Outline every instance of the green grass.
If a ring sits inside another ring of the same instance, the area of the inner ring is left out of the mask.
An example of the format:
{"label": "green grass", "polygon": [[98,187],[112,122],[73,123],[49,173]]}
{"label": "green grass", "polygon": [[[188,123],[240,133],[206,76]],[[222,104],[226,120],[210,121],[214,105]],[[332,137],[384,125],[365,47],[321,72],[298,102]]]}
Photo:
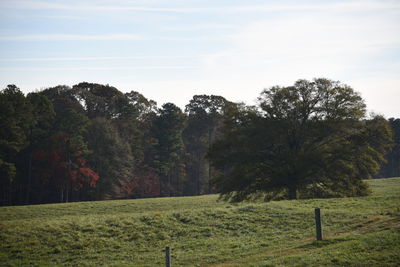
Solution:
{"label": "green grass", "polygon": [[[125,200],[12,207],[0,207],[0,266],[164,266],[164,248],[171,245],[173,266],[400,266],[400,178],[368,180],[374,193],[369,197],[334,199],[322,199],[233,204],[218,202],[216,195],[192,197]],[[314,207],[320,207],[323,215],[324,241],[315,241],[314,216]]]}

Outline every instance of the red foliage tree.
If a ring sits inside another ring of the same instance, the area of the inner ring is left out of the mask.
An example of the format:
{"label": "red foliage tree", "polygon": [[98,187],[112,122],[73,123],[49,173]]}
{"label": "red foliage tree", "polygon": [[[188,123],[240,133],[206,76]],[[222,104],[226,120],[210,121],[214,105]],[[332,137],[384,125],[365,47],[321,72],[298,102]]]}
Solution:
{"label": "red foliage tree", "polygon": [[75,168],[71,171],[70,178],[72,182],[73,188],[73,189],[77,191],[81,189],[86,185],[90,186],[91,187],[96,187],[96,183],[99,179],[99,175],[91,169],[85,166],[86,162],[86,160],[82,158],[76,158],[74,162]]}
{"label": "red foliage tree", "polygon": [[35,166],[34,170],[36,174],[40,179],[42,184],[54,187],[61,192],[61,201],[68,201],[68,195],[73,191],[78,192],[87,187],[92,188],[96,187],[96,184],[99,179],[99,175],[90,168],[86,166],[86,161],[84,158],[84,153],[79,149],[79,145],[72,142],[68,135],[64,134],[59,134],[52,137],[51,144],[47,150],[33,152],[33,155]]}
{"label": "red foliage tree", "polygon": [[120,198],[129,198],[152,197],[156,197],[161,195],[160,178],[156,172],[149,170],[144,171],[140,171],[135,175],[125,179],[120,179],[118,187],[116,191],[116,196]]}

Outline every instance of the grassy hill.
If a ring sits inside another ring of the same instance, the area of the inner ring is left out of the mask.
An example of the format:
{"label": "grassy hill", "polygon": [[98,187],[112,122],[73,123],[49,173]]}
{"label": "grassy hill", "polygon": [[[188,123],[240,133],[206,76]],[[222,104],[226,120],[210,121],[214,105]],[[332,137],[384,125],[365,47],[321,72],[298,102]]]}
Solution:
{"label": "grassy hill", "polygon": [[[11,207],[0,207],[0,266],[164,266],[164,247],[172,246],[172,266],[368,266],[400,266],[400,178],[369,180],[373,192],[372,196],[356,198],[279,201],[264,203],[244,203],[235,205],[217,201],[217,195],[194,197],[166,198],[110,201]],[[323,215],[323,228],[325,240],[315,242],[314,207],[320,207]]]}

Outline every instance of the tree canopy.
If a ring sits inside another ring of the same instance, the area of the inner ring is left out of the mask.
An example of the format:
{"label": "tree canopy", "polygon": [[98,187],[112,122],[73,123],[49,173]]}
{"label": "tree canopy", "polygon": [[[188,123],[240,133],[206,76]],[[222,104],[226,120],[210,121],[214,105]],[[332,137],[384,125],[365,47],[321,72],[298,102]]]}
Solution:
{"label": "tree canopy", "polygon": [[311,81],[299,80],[292,86],[286,87],[276,86],[263,91],[258,99],[258,107],[239,107],[228,113],[225,119],[224,136],[211,147],[208,156],[212,163],[219,172],[213,181],[220,193],[224,196],[233,200],[243,200],[261,192],[275,194],[285,191],[290,199],[297,199],[299,191],[304,196],[353,196],[367,194],[367,187],[361,180],[370,177],[378,171],[384,156],[390,147],[392,133],[385,119],[378,115],[367,121],[365,114],[365,105],[362,97],[350,87],[341,83],[325,79],[315,79]]}

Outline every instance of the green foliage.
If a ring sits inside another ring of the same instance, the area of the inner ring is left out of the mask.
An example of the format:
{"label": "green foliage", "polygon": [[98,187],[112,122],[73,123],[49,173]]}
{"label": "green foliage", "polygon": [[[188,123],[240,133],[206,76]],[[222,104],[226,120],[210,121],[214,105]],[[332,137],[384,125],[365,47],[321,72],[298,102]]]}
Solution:
{"label": "green foliage", "polygon": [[113,198],[114,188],[118,186],[119,180],[125,180],[130,178],[130,174],[134,172],[133,165],[133,159],[129,145],[120,138],[116,129],[107,119],[98,117],[99,118],[92,119],[89,125],[87,133],[88,147],[91,153],[88,156],[88,162],[101,177],[96,187],[96,199]]}
{"label": "green foliage", "polygon": [[348,86],[327,79],[314,79],[313,81],[299,80],[291,87],[274,87],[263,91],[259,99],[259,111],[251,107],[239,106],[227,113],[223,137],[212,146],[209,152],[209,159],[219,171],[213,182],[222,194],[235,201],[251,198],[252,194],[259,192],[278,192],[285,188],[290,199],[297,199],[299,190],[305,192],[309,189],[314,192],[307,195],[330,196],[350,196],[365,195],[368,191],[360,180],[369,178],[378,171],[390,146],[392,136],[390,128],[384,118],[377,116],[367,121],[364,116],[365,105],[361,97]]}
{"label": "green foliage", "polygon": [[13,179],[16,175],[16,169],[15,164],[7,162],[4,162],[1,158],[0,161],[0,176],[2,177],[1,184],[2,182],[2,187],[6,187],[7,186],[7,182],[12,182]]}
{"label": "green foliage", "polygon": [[235,105],[221,96],[195,95],[186,106],[185,110],[188,114],[187,126],[185,128],[183,135],[186,151],[186,155],[188,174],[192,179],[192,183],[188,183],[188,191],[193,194],[211,193],[210,183],[209,183],[214,171],[205,157],[208,149],[211,145],[219,136],[223,120],[223,116],[228,107]]}
{"label": "green foliage", "polygon": [[[214,195],[195,197],[163,198],[72,203],[8,207],[0,207],[0,260],[3,266],[91,266],[95,265],[108,266],[163,266],[165,258],[164,250],[166,246],[172,247],[172,263],[177,266],[268,266],[395,266],[400,260],[398,252],[400,248],[399,208],[400,202],[400,178],[390,179],[368,180],[373,192],[369,197],[349,198],[315,199],[288,201],[259,202],[231,204],[217,200],[218,196]],[[314,207],[321,207],[324,241],[315,241]]]}
{"label": "green foliage", "polygon": [[393,146],[389,153],[384,158],[388,161],[380,167],[382,168],[381,169],[378,175],[378,177],[396,177],[400,176],[400,119],[389,118],[389,123],[393,132]]}
{"label": "green foliage", "polygon": [[[182,138],[182,134],[186,120],[186,116],[178,107],[171,103],[165,103],[160,110],[159,108],[159,113],[154,123],[154,128],[155,136],[159,142],[156,145],[158,159],[155,163],[155,167],[159,172],[162,179],[162,194],[171,196],[173,192],[179,192],[181,181],[184,177],[184,166],[182,154],[184,150],[184,146]],[[171,181],[173,176],[175,178],[175,182]]]}
{"label": "green foliage", "polygon": [[299,198],[305,199],[306,198],[332,198],[354,196],[368,196],[371,192],[369,188],[367,183],[361,180],[354,180],[350,182],[347,180],[341,180],[337,179],[339,180],[326,183],[315,183],[308,186],[299,190]]}
{"label": "green foliage", "polygon": [[89,118],[102,117],[109,119],[115,118],[120,116],[125,112],[124,108],[127,103],[126,97],[125,99],[124,94],[114,87],[108,85],[104,85],[84,82],[73,86],[71,93],[76,99],[82,102],[87,115]]}
{"label": "green foliage", "polygon": [[8,85],[7,88],[0,91],[0,187],[3,189],[0,196],[0,204],[12,204],[12,185],[17,175],[16,162],[18,153],[28,145],[28,133],[32,123],[32,107],[18,87],[14,85]]}
{"label": "green foliage", "polygon": [[23,94],[15,85],[8,85],[6,89],[0,91],[0,154],[0,158],[7,160],[12,160],[16,153],[26,146],[28,130],[31,124],[31,115],[32,107]]}
{"label": "green foliage", "polygon": [[51,127],[53,126],[55,115],[56,115],[54,109],[52,102],[46,97],[40,93],[30,93],[25,97],[30,103],[32,107],[31,121],[30,132],[28,137],[31,148],[41,146],[46,138],[50,137]]}

